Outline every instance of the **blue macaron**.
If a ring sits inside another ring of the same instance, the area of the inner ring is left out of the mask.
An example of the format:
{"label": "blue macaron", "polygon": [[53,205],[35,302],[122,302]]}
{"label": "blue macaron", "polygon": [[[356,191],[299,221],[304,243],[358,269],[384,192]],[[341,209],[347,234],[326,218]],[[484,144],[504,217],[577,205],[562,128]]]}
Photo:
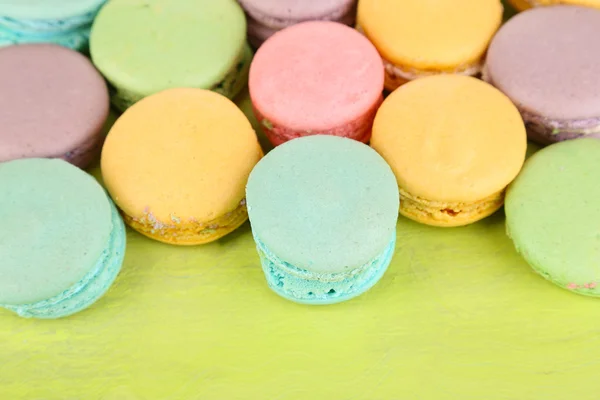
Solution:
{"label": "blue macaron", "polygon": [[316,135],[292,140],[276,148],[258,163],[250,175],[246,191],[248,211],[255,241],[268,285],[280,296],[299,303],[310,304],[329,304],[351,299],[370,289],[382,276],[389,265],[395,250],[399,195],[396,180],[390,168],[375,151],[360,142],[334,136]]}

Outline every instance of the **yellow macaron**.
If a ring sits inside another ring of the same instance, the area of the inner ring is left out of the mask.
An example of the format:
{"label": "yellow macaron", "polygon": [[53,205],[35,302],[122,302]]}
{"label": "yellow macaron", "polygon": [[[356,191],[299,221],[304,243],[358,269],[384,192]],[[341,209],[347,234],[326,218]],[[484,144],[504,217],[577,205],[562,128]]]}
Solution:
{"label": "yellow macaron", "polygon": [[392,90],[410,80],[435,74],[452,73],[467,75],[476,75],[481,72],[484,56],[490,41],[502,22],[503,8],[500,0],[360,0],[358,4],[357,28],[365,34],[377,48],[383,58],[386,74],[386,89]]}
{"label": "yellow macaron", "polygon": [[230,100],[214,92],[198,89],[170,89],[143,99],[127,110],[115,123],[108,135],[102,151],[101,166],[103,179],[110,194],[124,214],[125,221],[134,229],[151,238],[171,244],[190,245],[211,242],[229,233],[246,221],[245,186],[251,170],[263,155],[254,131],[246,117]]}
{"label": "yellow macaron", "polygon": [[397,178],[401,197],[399,213],[418,222],[438,226],[458,226],[472,223],[493,213],[503,205],[505,188],[516,176],[524,163],[526,150],[526,131],[518,110],[505,95],[490,85],[475,78],[456,75],[438,75],[409,82],[395,91],[384,101],[375,118],[371,145],[389,163]]}
{"label": "yellow macaron", "polygon": [[562,4],[567,5],[576,5],[600,8],[600,0],[507,0],[515,9],[519,11],[523,11],[530,8],[540,6],[546,6]]}

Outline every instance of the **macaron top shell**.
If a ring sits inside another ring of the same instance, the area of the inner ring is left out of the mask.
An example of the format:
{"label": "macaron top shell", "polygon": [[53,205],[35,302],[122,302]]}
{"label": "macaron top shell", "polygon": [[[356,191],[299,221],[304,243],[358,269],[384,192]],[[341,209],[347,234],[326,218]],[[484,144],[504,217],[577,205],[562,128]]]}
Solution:
{"label": "macaron top shell", "polygon": [[252,14],[259,15],[291,22],[296,22],[306,20],[323,18],[336,13],[341,9],[349,9],[356,0],[239,0],[240,4]]}
{"label": "macaron top shell", "polygon": [[398,65],[422,69],[452,68],[477,61],[484,53],[493,35],[501,24],[503,8],[499,0],[360,0],[358,7],[358,24],[368,37],[377,47],[383,58]]}
{"label": "macaron top shell", "polygon": [[368,146],[350,139],[324,135],[317,135],[292,140],[277,147],[265,156],[252,172],[247,185],[247,202],[254,235],[276,256],[296,267],[319,273],[348,272],[374,259],[389,245],[395,230],[399,204],[397,187],[392,171],[382,158]]}
{"label": "macaron top shell", "polygon": [[490,80],[516,104],[523,109],[548,118],[566,120],[600,117],[600,39],[600,10],[584,7],[568,6],[536,7],[513,18],[502,27],[492,42],[488,54],[486,69]]}
{"label": "macaron top shell", "polygon": [[591,283],[594,287],[600,283],[600,270],[598,263],[600,256],[600,236],[597,229],[600,224],[600,187],[598,183],[597,172],[600,168],[600,142],[596,139],[577,139],[552,145],[534,154],[526,163],[522,171],[508,189],[505,206],[507,218],[507,228],[518,250],[538,272],[546,274],[550,280],[563,285],[574,285],[584,287]]}
{"label": "macaron top shell", "polygon": [[31,157],[61,157],[97,136],[105,123],[109,110],[109,99],[106,85],[102,77],[86,57],[76,52],[60,46],[45,44],[11,46],[0,49],[0,162],[18,158]]}
{"label": "macaron top shell", "polygon": [[67,18],[81,15],[93,11],[102,5],[107,0],[11,0],[0,0],[0,16],[5,16],[13,18],[32,19],[56,19]]}
{"label": "macaron top shell", "polygon": [[600,7],[600,0],[525,0],[536,5],[544,5],[544,6],[561,4],[570,5],[579,5],[593,7]]}
{"label": "macaron top shell", "polygon": [[126,111],[115,123],[108,135],[102,153],[101,165],[103,178],[107,188],[118,206],[128,215],[135,218],[151,215],[159,221],[172,221],[201,222],[210,221],[237,208],[244,197],[245,184],[252,168],[261,157],[262,153],[256,135],[245,115],[229,100],[221,95],[207,90],[182,88],[165,91],[145,98]]}
{"label": "macaron top shell", "polygon": [[395,173],[400,187],[414,196],[429,200],[456,202],[468,202],[477,201],[502,190],[514,179],[524,162],[526,150],[526,131],[519,112],[506,96],[490,85],[474,78],[455,75],[438,75],[409,82],[395,91],[384,101],[375,119],[371,144],[391,166]]}
{"label": "macaron top shell", "polygon": [[0,198],[0,275],[0,304],[28,304],[56,296],[81,280],[96,264],[109,240],[112,228],[110,203],[105,192],[94,178],[77,168],[61,160],[37,159],[23,159],[0,164],[0,184],[2,191]]}
{"label": "macaron top shell", "polygon": [[90,40],[90,51],[94,63],[112,84],[145,96],[165,89],[177,87],[191,87],[208,89],[221,81],[239,60],[246,42],[246,20],[241,8],[234,0],[111,0],[99,13],[93,25]]}
{"label": "macaron top shell", "polygon": [[324,130],[343,125],[359,117],[379,99],[383,89],[384,73],[381,60],[372,44],[363,36],[355,30],[339,23],[322,21],[313,21],[295,25],[277,33],[264,43],[257,52],[250,69],[249,88],[253,104],[264,116],[267,120],[294,130]]}

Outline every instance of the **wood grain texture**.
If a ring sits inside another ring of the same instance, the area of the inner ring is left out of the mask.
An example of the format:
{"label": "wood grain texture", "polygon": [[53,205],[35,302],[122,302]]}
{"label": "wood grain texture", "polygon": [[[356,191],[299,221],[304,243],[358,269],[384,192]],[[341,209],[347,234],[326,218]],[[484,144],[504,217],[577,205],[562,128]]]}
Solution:
{"label": "wood grain texture", "polygon": [[[397,252],[387,273],[375,288],[355,300],[332,306],[300,306],[279,298],[267,288],[247,223],[234,233],[213,244],[184,249],[155,242],[128,230],[128,248],[122,272],[108,294],[86,311],[64,320],[49,321],[21,319],[6,311],[0,311],[0,399],[203,400],[267,399],[272,400],[318,399],[368,400],[421,399],[501,400],[506,399],[598,399],[597,390],[591,386],[600,370],[600,309],[598,300],[574,295],[556,287],[534,274],[513,248],[505,234],[503,212],[468,227],[446,229],[423,226],[399,217]],[[249,111],[248,97],[241,99],[242,108]]]}

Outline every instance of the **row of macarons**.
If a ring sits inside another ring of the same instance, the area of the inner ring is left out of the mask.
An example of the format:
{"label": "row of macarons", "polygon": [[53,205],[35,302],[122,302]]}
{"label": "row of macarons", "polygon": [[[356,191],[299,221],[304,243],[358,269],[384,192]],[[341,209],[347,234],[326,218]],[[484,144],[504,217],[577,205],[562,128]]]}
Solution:
{"label": "row of macarons", "polygon": [[0,163],[0,220],[1,277],[0,305],[25,317],[54,318],[70,315],[91,305],[109,289],[124,261],[126,235],[123,221],[143,235],[169,244],[190,245],[213,242],[236,229],[249,218],[267,284],[282,297],[304,304],[330,304],[354,298],[374,286],[386,271],[397,248],[396,228],[399,212],[412,219],[432,225],[453,226],[474,222],[498,210],[505,201],[506,186],[510,184],[506,200],[507,227],[518,251],[542,275],[568,289],[589,295],[598,295],[596,259],[600,210],[594,200],[599,191],[593,172],[600,164],[600,141],[586,137],[551,145],[532,156],[523,169],[526,144],[525,127],[515,106],[495,88],[475,78],[443,74],[409,82],[391,94],[376,113],[371,146],[335,135],[312,135],[287,141],[264,156],[250,122],[234,103],[216,92],[193,88],[171,89],[151,95],[132,106],[115,122],[104,143],[101,160],[101,176],[108,193],[89,174],[62,160],[27,158]]}
{"label": "row of macarons", "polygon": [[[37,44],[0,47],[0,90],[3,94],[0,121],[3,127],[0,161],[24,157],[61,157],[85,168],[99,151],[109,110],[109,96],[122,112],[146,96],[174,86],[210,89],[232,99],[249,83],[250,95],[256,116],[269,140],[276,146],[289,139],[317,133],[349,137],[364,142],[369,142],[374,117],[383,100],[383,89],[393,90],[401,83],[428,76],[445,75],[445,68],[422,70],[381,61],[382,47],[353,29],[339,23],[319,21],[295,24],[270,37],[260,48],[253,59],[242,35],[241,40],[244,56],[240,59],[235,51],[226,57],[205,58],[201,53],[191,52],[197,59],[182,58],[162,63],[179,41],[166,30],[158,35],[165,47],[160,49],[153,41],[150,47],[127,45],[131,55],[111,53],[109,43],[120,43],[115,37],[106,39],[106,57],[99,56],[92,43],[92,61],[63,47]],[[480,67],[448,71],[458,75],[481,74],[483,79],[498,89],[514,103],[525,122],[530,140],[545,144],[580,137],[596,137],[600,135],[600,65],[597,58],[600,53],[600,43],[594,39],[600,34],[600,10],[574,6],[536,7],[509,20],[491,39],[487,37],[479,51],[487,53],[485,65],[479,60]],[[433,52],[454,57],[464,53],[458,48],[443,48],[448,42],[466,44],[451,38],[439,43],[434,41],[428,47],[416,40],[414,60],[434,60]],[[128,4],[114,0],[103,7],[101,14]],[[228,0],[210,4],[236,9],[237,4]],[[146,16],[151,19],[165,14],[163,8]],[[495,2],[483,1],[476,4],[489,6]],[[163,4],[174,8],[178,2]],[[237,62],[231,71],[228,62]],[[117,77],[132,81],[133,86]],[[204,37],[211,43],[219,41]],[[214,70],[215,59],[220,66]]]}

